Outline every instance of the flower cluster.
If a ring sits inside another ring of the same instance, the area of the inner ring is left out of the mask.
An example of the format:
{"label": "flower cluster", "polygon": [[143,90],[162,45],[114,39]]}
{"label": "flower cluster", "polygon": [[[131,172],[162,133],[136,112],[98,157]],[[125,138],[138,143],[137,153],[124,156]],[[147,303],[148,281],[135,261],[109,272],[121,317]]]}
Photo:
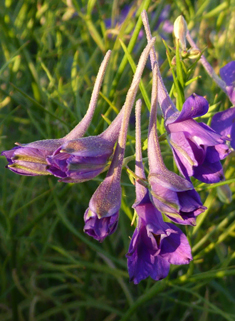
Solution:
{"label": "flower cluster", "polygon": [[[102,172],[107,171],[107,175],[90,199],[89,205],[84,215],[84,232],[100,242],[117,229],[122,194],[121,189],[121,177],[129,122],[142,74],[150,55],[152,70],[152,82],[151,105],[148,133],[148,179],[146,177],[142,159],[141,136],[141,99],[136,102],[136,158],[135,174],[128,169],[135,180],[136,200],[133,206],[136,216],[136,228],[131,240],[127,257],[130,280],[136,284],[149,276],[155,280],[163,279],[168,275],[171,264],[178,265],[187,264],[192,260],[191,249],[186,236],[176,224],[185,225],[195,225],[197,216],[206,210],[192,182],[191,177],[208,184],[215,183],[225,180],[221,161],[230,154],[231,148],[235,149],[235,107],[215,114],[209,126],[194,119],[207,114],[210,105],[206,99],[194,93],[185,100],[178,110],[171,99],[165,87],[159,68],[156,54],[146,12],[142,12],[142,18],[148,43],[141,55],[123,106],[118,115],[104,132],[97,136],[83,137],[92,119],[105,71],[111,52],[108,51],[100,67],[88,109],[86,114],[79,124],[63,138],[42,140],[24,144],[15,143],[17,146],[10,150],[1,152],[8,162],[7,168],[17,174],[31,176],[52,175],[58,178],[60,182],[71,183],[80,183],[94,178]],[[204,56],[200,56],[201,62],[210,75],[227,95],[231,102],[235,103],[235,61],[231,62],[221,69],[221,80],[214,72]],[[167,168],[162,157],[157,130],[157,108],[159,104],[163,116],[167,139],[180,175]],[[187,30],[187,24],[181,15],[174,24],[174,31],[178,50],[185,56],[187,52],[187,39],[192,46],[188,55],[199,51]],[[161,16],[159,23],[164,20]]]}

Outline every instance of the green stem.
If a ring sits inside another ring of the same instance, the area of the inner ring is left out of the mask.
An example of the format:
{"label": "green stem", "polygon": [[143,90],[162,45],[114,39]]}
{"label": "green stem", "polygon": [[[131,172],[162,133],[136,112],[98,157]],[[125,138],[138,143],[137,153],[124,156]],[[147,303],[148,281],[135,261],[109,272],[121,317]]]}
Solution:
{"label": "green stem", "polygon": [[[11,299],[12,313],[13,321],[17,321],[19,320],[18,315],[18,298],[17,300],[18,292],[14,283],[13,286],[11,292]],[[13,270],[16,269],[16,256],[17,242],[13,235],[12,237],[11,256],[11,273],[13,273]],[[13,277],[12,279],[13,284],[14,282]]]}

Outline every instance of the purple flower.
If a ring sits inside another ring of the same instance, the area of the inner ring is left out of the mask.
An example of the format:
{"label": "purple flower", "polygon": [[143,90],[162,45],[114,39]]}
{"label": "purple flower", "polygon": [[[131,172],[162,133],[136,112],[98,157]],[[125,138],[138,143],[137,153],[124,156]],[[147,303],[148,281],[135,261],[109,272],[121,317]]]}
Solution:
{"label": "purple flower", "polygon": [[127,132],[131,112],[137,92],[139,84],[148,56],[150,49],[154,42],[153,42],[147,46],[142,53],[134,75],[130,89],[129,88],[123,109],[123,114],[121,126],[119,130],[118,141],[115,150],[113,158],[106,177],[102,183],[99,186],[93,195],[89,203],[89,207],[86,211],[84,216],[85,224],[84,231],[91,236],[100,241],[103,241],[105,237],[113,233],[116,229],[121,203],[121,186],[120,182],[121,178],[122,165],[125,152]]}
{"label": "purple flower", "polygon": [[116,166],[116,158],[114,158],[112,162],[107,175],[103,182],[99,186],[93,195],[89,203],[89,207],[86,211],[84,215],[85,226],[84,227],[84,232],[90,236],[101,242],[109,235],[113,233],[116,229],[118,222],[119,215],[119,211],[121,204],[121,193],[120,178],[121,166],[120,164]]}
{"label": "purple flower", "polygon": [[[188,264],[192,258],[191,254],[191,250],[188,242],[186,236],[182,233],[180,229],[172,224],[164,222],[161,214],[154,206],[150,199],[149,192],[146,187],[140,184],[138,180],[136,182],[136,201],[133,207],[138,215],[138,223],[133,235],[127,255],[128,269],[131,281],[132,281],[136,284],[149,276],[155,280],[159,280],[165,278],[169,272],[170,264]],[[135,174],[141,179],[145,179],[144,167],[143,166],[141,148],[141,126],[140,122],[141,104],[137,104],[136,109],[136,159]]]}
{"label": "purple flower", "polygon": [[17,174],[29,176],[44,175],[51,175],[47,170],[48,163],[47,165],[46,157],[52,153],[56,149],[60,146],[64,139],[56,139],[54,140],[47,140],[37,141],[32,143],[21,145],[17,143],[19,145],[10,150],[2,152],[1,155],[5,156],[9,164],[6,167]]}
{"label": "purple flower", "polygon": [[126,256],[128,261],[128,271],[130,276],[130,280],[136,284],[149,276],[155,280],[160,280],[166,277],[169,272],[170,264],[180,265],[183,264],[188,264],[192,259],[190,246],[186,237],[179,228],[170,223],[167,223],[163,221],[161,214],[153,205],[147,194],[145,199],[135,207],[138,217],[138,225],[134,232],[129,248],[129,250]]}
{"label": "purple flower", "polygon": [[68,183],[72,183],[83,182],[91,179],[99,175],[106,167],[109,159],[113,153],[114,146],[117,140],[121,126],[122,116],[122,111],[119,114],[110,126],[103,133],[98,136],[93,136],[85,137],[74,140],[68,141],[63,144],[57,149],[56,149],[52,155],[47,157],[48,166],[47,169],[53,175],[60,178],[60,181]]}
{"label": "purple flower", "polygon": [[206,183],[215,183],[224,179],[223,169],[220,160],[224,159],[230,152],[228,147],[225,143],[225,138],[204,123],[197,123],[193,118],[204,115],[208,110],[208,103],[206,99],[193,93],[185,102],[181,112],[175,112],[172,116],[165,120],[166,127],[169,137],[169,142],[171,146],[177,166],[182,174],[187,178],[192,176]]}
{"label": "purple flower", "polygon": [[[149,176],[148,178],[151,188],[150,192],[152,196],[152,201],[158,210],[164,213],[172,220],[177,223],[187,225],[187,224],[194,225],[196,216],[203,212],[206,209],[202,205],[200,198],[189,179],[186,179],[168,170],[165,165],[161,155],[161,152],[157,134],[156,122],[157,112],[158,91],[157,76],[157,65],[154,65],[151,104],[148,138],[148,150],[149,172]],[[181,114],[184,115],[184,109]]]}
{"label": "purple flower", "polygon": [[230,62],[220,69],[220,75],[222,79],[226,84],[226,91],[229,98],[233,105],[235,105],[235,61],[232,61]]}
{"label": "purple flower", "polygon": [[192,184],[187,180],[181,177],[176,174],[165,169],[164,171],[156,173],[150,173],[148,178],[151,189],[151,199],[154,205],[162,212],[170,218],[173,222],[184,225],[196,225],[196,217],[200,214],[205,211],[206,207],[202,205],[200,198],[198,194],[194,189]]}
{"label": "purple flower", "polygon": [[108,217],[98,217],[96,212],[93,212],[89,206],[84,215],[85,226],[84,227],[84,232],[98,241],[101,242],[109,235],[113,234],[117,228],[118,222],[119,213],[119,209]]}
{"label": "purple flower", "polygon": [[100,89],[104,75],[111,53],[110,49],[106,54],[102,63],[99,70],[92,94],[89,106],[87,112],[83,118],[79,123],[72,131],[62,138],[58,139],[52,139],[36,141],[31,143],[25,144],[21,144],[17,143],[18,146],[8,151],[5,151],[0,154],[6,157],[8,162],[7,168],[16,173],[22,175],[32,176],[43,175],[50,175],[51,173],[47,170],[48,168],[47,158],[58,150],[61,146],[69,141],[83,136],[91,122],[95,109]]}
{"label": "purple flower", "polygon": [[[214,183],[224,179],[223,169],[220,160],[224,159],[230,152],[225,142],[225,139],[208,126],[202,123],[197,123],[193,118],[204,115],[208,110],[208,103],[205,98],[193,94],[186,100],[182,107],[181,113],[177,110],[168,93],[164,85],[159,69],[155,50],[153,47],[150,53],[152,68],[153,69],[155,64],[158,81],[158,100],[165,122],[165,126],[169,136],[169,140],[174,156],[177,165],[181,173],[188,179],[191,175],[205,183]],[[151,41],[151,32],[149,26],[146,12],[142,12],[143,23],[146,31],[148,41]],[[189,32],[186,37],[189,41]]]}
{"label": "purple flower", "polygon": [[233,107],[221,112],[219,112],[212,117],[211,126],[213,130],[214,130],[226,139],[227,136],[231,141],[231,146],[234,150],[235,148],[235,107]]}
{"label": "purple flower", "polygon": [[52,155],[47,158],[47,162],[51,165],[47,167],[49,172],[60,178],[60,181],[69,183],[82,182],[94,178],[103,171],[106,167],[109,159],[113,153],[114,146],[116,142],[120,132],[122,121],[123,120],[127,125],[129,121],[129,115],[123,119],[125,107],[130,105],[132,106],[134,102],[133,97],[135,97],[140,79],[145,66],[149,51],[154,42],[153,40],[144,50],[140,58],[139,63],[130,88],[127,94],[126,100],[122,109],[116,118],[106,130],[98,136],[94,136],[82,138],[76,140],[68,141],[61,145]]}

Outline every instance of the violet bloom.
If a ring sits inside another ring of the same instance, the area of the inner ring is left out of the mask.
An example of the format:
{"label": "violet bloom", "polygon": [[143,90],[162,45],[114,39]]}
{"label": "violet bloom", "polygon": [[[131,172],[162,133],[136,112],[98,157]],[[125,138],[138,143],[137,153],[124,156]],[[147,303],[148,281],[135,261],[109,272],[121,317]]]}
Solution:
{"label": "violet bloom", "polygon": [[148,152],[149,170],[150,170],[148,179],[151,186],[152,201],[159,211],[164,213],[172,220],[177,223],[195,225],[195,220],[196,216],[203,212],[206,208],[202,206],[199,195],[194,189],[192,183],[188,180],[168,170],[163,161],[158,140],[156,124],[158,95],[157,72],[157,65],[154,65],[153,74],[152,96],[148,138]]}
{"label": "violet bloom", "polygon": [[161,213],[152,205],[149,199],[135,207],[138,217],[138,225],[133,234],[128,253],[126,255],[128,263],[128,271],[130,276],[130,280],[137,284],[142,280],[149,276],[156,281],[165,278],[169,272],[170,264],[179,265],[184,264],[188,264],[192,259],[190,246],[186,237],[179,228],[170,223],[165,223],[162,219]]}
{"label": "violet bloom", "polygon": [[223,81],[225,82],[226,86],[226,91],[229,98],[233,105],[235,105],[235,61],[232,61],[230,62],[220,69],[220,75]]}
{"label": "violet bloom", "polygon": [[[60,181],[68,183],[74,183],[83,182],[91,179],[95,177],[105,170],[108,160],[112,156],[115,143],[116,143],[120,131],[123,115],[123,111],[125,108],[125,103],[120,113],[107,129],[101,134],[97,136],[93,136],[67,141],[58,148],[51,156],[47,157],[48,167],[48,171],[54,175],[60,178]],[[143,50],[143,55],[140,61],[144,61],[146,52],[150,50],[152,43]],[[132,84],[128,92],[130,94],[136,84],[132,82]],[[141,76],[139,67],[137,75]],[[143,62],[143,67],[145,66],[145,62]]]}
{"label": "violet bloom", "polygon": [[[188,264],[192,259],[190,246],[186,237],[179,228],[170,223],[167,223],[163,221],[161,213],[155,208],[150,199],[148,189],[140,184],[137,179],[136,184],[136,201],[133,206],[138,216],[138,223],[133,235],[131,241],[127,255],[128,270],[130,277],[130,281],[132,281],[136,284],[149,276],[155,280],[159,280],[165,278],[169,272],[170,264]],[[140,116],[141,104],[138,104],[136,110],[136,163],[135,174],[142,179],[145,179],[144,169],[142,161],[141,144]]]}
{"label": "violet bloom", "polygon": [[97,136],[92,136],[80,138],[75,140],[67,141],[59,146],[60,147],[55,150],[53,154],[47,157],[47,164],[48,162],[47,170],[55,176],[60,178],[59,182],[72,183],[80,183],[91,179],[99,175],[106,167],[109,160],[113,153],[114,146],[117,140],[121,125],[122,117],[123,113],[121,112],[106,130],[101,134]]}
{"label": "violet bloom", "polygon": [[224,138],[228,137],[231,141],[230,143],[232,148],[235,150],[235,106],[224,111],[216,113],[212,118],[211,125],[212,129],[214,130],[218,133]]}
{"label": "violet bloom", "polygon": [[121,204],[121,186],[120,182],[121,178],[122,165],[125,152],[127,132],[131,112],[134,102],[139,84],[148,56],[150,50],[155,40],[155,39],[146,47],[141,55],[132,83],[128,91],[123,110],[123,114],[121,126],[119,133],[118,139],[113,158],[106,177],[102,183],[99,186],[93,195],[89,203],[89,207],[86,211],[84,217],[85,222],[84,231],[89,235],[99,241],[103,241],[105,237],[111,234],[115,231],[118,221],[119,211]]}
{"label": "violet bloom", "polygon": [[95,109],[100,89],[105,72],[111,53],[110,49],[106,54],[102,63],[99,70],[92,94],[89,106],[87,111],[83,119],[79,123],[72,131],[62,138],[58,139],[50,139],[37,141],[27,144],[23,144],[15,143],[19,145],[10,150],[2,152],[1,155],[6,156],[8,163],[7,168],[16,173],[22,175],[30,176],[45,175],[50,175],[51,173],[47,170],[48,166],[47,157],[51,155],[62,145],[67,142],[76,138],[82,137],[85,133],[91,122]]}
{"label": "violet bloom", "polygon": [[223,169],[220,160],[224,159],[230,152],[229,148],[226,144],[226,137],[222,137],[219,133],[215,131],[210,127],[203,123],[196,122],[193,118],[204,115],[208,110],[208,103],[206,99],[193,93],[185,102],[181,112],[177,112],[170,118],[166,119],[165,124],[169,137],[169,142],[171,146],[177,166],[182,174],[187,178],[192,176],[205,183],[215,183],[224,179]]}
{"label": "violet bloom", "polygon": [[[153,47],[150,53],[152,68],[155,63],[158,80],[158,100],[165,122],[165,126],[169,136],[170,145],[173,151],[174,158],[181,173],[188,179],[192,176],[206,183],[214,183],[224,179],[223,169],[220,160],[224,159],[230,152],[225,142],[225,139],[211,128],[203,123],[197,123],[193,118],[204,115],[208,110],[208,103],[205,98],[193,94],[184,102],[181,113],[178,111],[169,96],[162,79],[158,65],[156,55]],[[150,41],[152,37],[147,18],[146,12],[142,12],[142,17],[146,32],[148,41]]]}
{"label": "violet bloom", "polygon": [[85,226],[84,227],[84,232],[95,239],[101,242],[109,235],[111,235],[116,229],[118,222],[119,215],[119,211],[121,204],[121,192],[120,179],[122,164],[122,159],[120,163],[117,158],[121,156],[118,145],[116,148],[115,154],[106,177],[102,183],[99,186],[93,195],[89,203],[89,207],[86,211],[84,215]]}

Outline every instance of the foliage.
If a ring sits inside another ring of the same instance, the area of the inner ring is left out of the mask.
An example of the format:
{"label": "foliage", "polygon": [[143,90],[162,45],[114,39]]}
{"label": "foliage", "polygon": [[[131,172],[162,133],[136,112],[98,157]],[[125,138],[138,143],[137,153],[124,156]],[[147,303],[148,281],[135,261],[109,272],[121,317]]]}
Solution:
{"label": "foliage", "polygon": [[[209,185],[193,181],[207,210],[197,218],[197,226],[183,228],[192,246],[194,260],[187,266],[172,266],[168,278],[158,282],[148,279],[137,285],[129,283],[125,257],[134,228],[130,225],[134,212],[131,207],[135,198],[133,185],[125,174],[122,178],[122,203],[118,230],[101,244],[83,233],[83,216],[91,196],[105,175],[81,184],[70,184],[58,183],[56,178],[47,176],[37,177],[22,177],[4,169],[5,158],[0,156],[1,174],[0,207],[0,278],[1,290],[0,321],[79,320],[159,320],[176,321],[197,320],[204,321],[235,320],[234,242],[235,232],[235,214],[234,153],[224,161],[225,182]],[[110,1],[106,0],[42,1],[5,0],[1,5],[0,20],[0,125],[1,151],[12,148],[14,142],[26,143],[47,138],[59,138],[67,134],[85,114],[99,66],[106,51],[111,48],[112,54],[93,120],[86,136],[100,134],[113,119],[122,106],[133,75],[132,71],[146,43],[146,38],[137,38],[142,25],[140,14],[145,8],[151,17],[152,31],[165,4],[171,5],[169,19],[172,24],[179,13],[184,15],[193,36],[217,74],[221,67],[235,58],[234,48],[234,1],[187,0],[167,1]],[[162,61],[161,72],[172,97],[186,98],[194,92],[208,98],[210,109],[204,120],[209,124],[214,113],[229,108],[231,104],[226,96],[213,82],[199,63],[188,61],[169,67],[175,52],[172,34],[163,34],[162,25],[153,34],[157,38],[155,47]],[[151,70],[146,68],[137,98],[143,97],[142,120],[142,131],[143,147],[147,136],[147,132],[151,87]],[[167,143],[164,139],[161,148],[167,168],[171,169],[175,167]],[[126,156],[134,154],[135,144],[133,123],[129,131]],[[114,20],[126,4],[133,6],[122,25]],[[111,17],[113,25],[112,33],[107,31],[105,21]],[[159,116],[158,126],[159,134],[163,135],[165,131],[162,120]],[[225,183],[229,184],[233,196],[228,195]],[[168,36],[165,40],[167,51],[162,41],[163,36]],[[127,164],[133,169],[134,161]],[[175,81],[172,87],[172,73]]]}

